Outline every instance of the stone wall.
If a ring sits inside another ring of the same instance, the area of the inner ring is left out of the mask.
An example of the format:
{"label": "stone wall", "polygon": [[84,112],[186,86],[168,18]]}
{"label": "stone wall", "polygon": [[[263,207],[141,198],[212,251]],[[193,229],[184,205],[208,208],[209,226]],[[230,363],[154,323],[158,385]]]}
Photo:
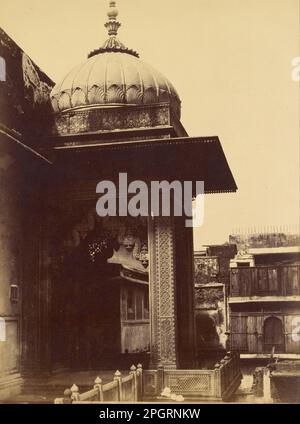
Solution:
{"label": "stone wall", "polygon": [[49,119],[50,110],[50,105],[49,94],[54,84],[52,80],[43,72],[39,68],[19,46],[0,28],[0,56],[2,63],[2,68],[5,67],[5,73],[0,80],[0,109],[1,111],[0,124],[9,130],[23,135],[27,134],[31,136],[41,133]]}
{"label": "stone wall", "polygon": [[[7,34],[0,28],[0,57],[1,61],[0,96],[0,255],[0,320],[1,324],[0,339],[0,399],[13,395],[20,390],[22,381],[20,377],[21,367],[21,357],[26,350],[26,346],[22,348],[21,337],[24,338],[24,321],[21,317],[22,313],[29,319],[28,310],[24,313],[22,295],[27,298],[27,304],[38,313],[36,306],[38,298],[24,283],[26,279],[33,285],[34,276],[33,269],[33,263],[24,259],[31,249],[30,244],[33,238],[34,228],[38,226],[39,215],[33,217],[33,226],[28,224],[28,214],[32,214],[32,209],[28,207],[30,191],[41,202],[35,191],[36,182],[43,180],[39,171],[40,157],[27,147],[34,144],[34,138],[41,133],[49,117],[50,110],[49,95],[53,83]],[[38,258],[38,251],[35,246],[32,257]],[[28,238],[24,243],[26,230]],[[28,179],[29,173],[33,177]],[[28,341],[28,345],[34,345]]]}
{"label": "stone wall", "polygon": [[211,350],[221,350],[226,348],[226,343],[227,339],[226,332],[226,297],[227,287],[229,283],[229,263],[236,253],[236,245],[218,245],[214,246],[208,246],[206,257],[196,253],[194,256],[194,272],[195,294],[196,343],[198,354],[202,351]]}
{"label": "stone wall", "polygon": [[218,282],[219,266],[219,261],[218,257],[194,257],[195,274],[194,278],[195,284],[195,308],[196,330],[196,344],[198,353],[203,350],[212,349],[220,349],[225,348],[225,319],[224,286]]}
{"label": "stone wall", "polygon": [[2,383],[7,378],[11,379],[13,374],[19,379],[20,365],[20,339],[21,325],[20,321],[21,301],[22,271],[21,263],[22,249],[22,223],[21,202],[22,204],[20,173],[17,163],[11,155],[0,151],[0,209],[1,213],[0,218],[0,315],[2,324],[2,328],[0,340],[0,397]]}

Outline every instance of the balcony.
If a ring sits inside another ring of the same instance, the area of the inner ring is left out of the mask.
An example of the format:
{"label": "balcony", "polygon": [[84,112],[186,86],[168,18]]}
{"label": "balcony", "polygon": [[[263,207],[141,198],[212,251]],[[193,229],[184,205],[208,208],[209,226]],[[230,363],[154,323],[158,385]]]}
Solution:
{"label": "balcony", "polygon": [[279,265],[277,266],[267,266],[235,268],[230,270],[230,279],[229,302],[232,303],[247,301],[287,301],[300,300],[300,265]]}

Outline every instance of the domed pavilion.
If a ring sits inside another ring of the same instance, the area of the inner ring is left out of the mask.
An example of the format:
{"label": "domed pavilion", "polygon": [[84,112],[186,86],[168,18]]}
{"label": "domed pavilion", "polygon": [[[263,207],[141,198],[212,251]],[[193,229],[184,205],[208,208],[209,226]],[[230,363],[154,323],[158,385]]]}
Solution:
{"label": "domed pavilion", "polygon": [[[181,122],[181,100],[172,83],[156,69],[141,60],[138,53],[124,45],[117,37],[120,24],[115,1],[110,1],[107,24],[108,38],[102,46],[89,53],[87,59],[72,69],[55,84],[36,85],[41,72],[35,69],[27,57],[22,64],[27,70],[27,94],[38,103],[37,88],[49,98],[47,115],[43,113],[38,132],[28,135],[27,155],[34,148],[36,160],[31,162],[26,174],[26,188],[22,206],[31,213],[26,215],[27,238],[31,242],[26,244],[22,312],[22,367],[24,375],[49,374],[58,369],[123,369],[140,362],[151,371],[145,374],[145,393],[152,397],[159,392],[159,377],[156,370],[193,369],[196,364],[194,320],[193,229],[186,225],[186,217],[172,213],[167,216],[149,211],[147,216],[128,216],[120,207],[117,216],[100,217],[96,210],[99,199],[98,183],[104,181],[114,182],[117,188],[114,197],[107,200],[120,205],[124,196],[119,183],[120,174],[126,174],[128,183],[142,181],[149,190],[153,181],[164,182],[204,181],[204,193],[234,192],[237,188],[218,137],[189,137]],[[126,193],[126,202],[132,198],[132,194]],[[193,185],[193,197],[198,193]]]}

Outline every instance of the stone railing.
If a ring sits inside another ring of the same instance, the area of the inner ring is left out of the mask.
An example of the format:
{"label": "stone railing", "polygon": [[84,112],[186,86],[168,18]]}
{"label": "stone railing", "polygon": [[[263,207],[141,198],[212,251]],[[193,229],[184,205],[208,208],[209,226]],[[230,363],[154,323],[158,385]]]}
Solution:
{"label": "stone railing", "polygon": [[139,364],[138,367],[132,366],[128,375],[122,376],[121,371],[116,371],[114,375],[113,380],[105,384],[104,385],[100,377],[97,377],[95,381],[92,389],[81,394],[77,385],[73,384],[71,388],[66,389],[64,393],[64,397],[55,399],[54,404],[72,404],[104,402],[137,402],[142,400],[142,386],[143,374],[142,365]]}
{"label": "stone railing", "polygon": [[[143,370],[141,365],[131,367],[129,375],[123,376],[118,370],[114,375],[113,380],[103,385],[101,378],[97,377],[91,390],[83,393],[79,393],[79,388],[74,384],[70,389],[66,389],[63,398],[54,399],[56,404],[67,404],[113,402],[125,402],[154,401],[152,402],[169,401],[176,400],[176,396],[182,400],[228,400],[240,384],[242,377],[240,370],[239,359],[239,354],[236,352],[228,352],[220,362],[216,363],[213,369],[206,370],[196,369],[189,370],[175,369],[165,369],[161,367],[155,370]],[[162,393],[167,390],[173,397],[162,397]]]}
{"label": "stone railing", "polygon": [[144,399],[156,399],[167,386],[172,394],[183,396],[186,400],[228,400],[240,384],[242,377],[239,361],[239,354],[235,352],[234,353],[228,352],[224,358],[219,362],[215,364],[214,369],[205,370],[197,369],[190,370],[172,369],[144,370],[143,375],[143,395]]}
{"label": "stone railing", "polygon": [[228,399],[234,392],[241,382],[242,376],[240,369],[240,365],[239,354],[235,352],[233,353],[228,352],[224,358],[220,362],[215,365],[215,373],[216,385],[215,383],[216,391],[216,395],[224,400]]}

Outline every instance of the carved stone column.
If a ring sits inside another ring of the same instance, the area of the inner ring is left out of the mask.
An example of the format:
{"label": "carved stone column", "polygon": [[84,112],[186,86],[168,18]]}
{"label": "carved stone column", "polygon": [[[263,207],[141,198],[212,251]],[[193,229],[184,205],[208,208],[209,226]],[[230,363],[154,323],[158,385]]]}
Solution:
{"label": "carved stone column", "polygon": [[150,366],[156,368],[160,366],[167,368],[174,368],[178,367],[177,350],[176,313],[176,306],[175,245],[174,222],[172,217],[149,217],[149,237],[150,259],[150,292],[151,324],[151,357]]}

